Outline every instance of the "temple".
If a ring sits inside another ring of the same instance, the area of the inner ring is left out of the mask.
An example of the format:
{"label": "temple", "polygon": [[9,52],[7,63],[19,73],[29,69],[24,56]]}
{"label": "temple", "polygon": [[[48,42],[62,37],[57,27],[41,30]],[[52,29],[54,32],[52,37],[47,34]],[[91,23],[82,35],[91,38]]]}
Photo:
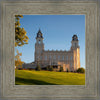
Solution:
{"label": "temple", "polygon": [[36,68],[37,64],[39,64],[42,69],[44,69],[48,66],[53,66],[53,67],[55,71],[59,71],[60,67],[63,67],[64,72],[65,71],[69,70],[69,71],[73,72],[77,71],[78,68],[80,68],[80,52],[79,41],[77,35],[74,35],[72,36],[71,47],[69,51],[64,50],[66,51],[60,50],[61,51],[55,50],[56,51],[52,50],[51,51],[49,50],[45,50],[43,40],[43,38],[44,40],[43,35],[40,29],[39,30],[37,33],[36,37],[35,50],[35,57],[34,55],[35,60],[34,62],[26,64],[27,63],[23,64],[23,68],[27,69],[30,68],[34,68],[32,69]]}

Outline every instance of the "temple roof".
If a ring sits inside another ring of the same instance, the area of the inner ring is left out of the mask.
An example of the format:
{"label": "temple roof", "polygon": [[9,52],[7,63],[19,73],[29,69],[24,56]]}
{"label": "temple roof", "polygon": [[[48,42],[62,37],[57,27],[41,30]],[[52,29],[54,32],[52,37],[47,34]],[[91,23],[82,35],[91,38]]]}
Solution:
{"label": "temple roof", "polygon": [[41,30],[39,28],[37,35],[36,39],[37,38],[43,38],[43,36]]}
{"label": "temple roof", "polygon": [[74,34],[72,38],[72,41],[78,41],[78,39],[77,35]]}

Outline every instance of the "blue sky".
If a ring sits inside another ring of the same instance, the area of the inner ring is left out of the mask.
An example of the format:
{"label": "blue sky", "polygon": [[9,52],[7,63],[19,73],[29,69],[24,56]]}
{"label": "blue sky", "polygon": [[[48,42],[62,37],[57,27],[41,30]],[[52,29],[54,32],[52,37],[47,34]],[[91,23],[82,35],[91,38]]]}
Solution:
{"label": "blue sky", "polygon": [[34,53],[35,49],[36,35],[39,29],[40,28],[44,38],[43,43],[44,41],[45,50],[57,50],[70,50],[72,37],[75,33],[78,36],[80,48],[80,57],[81,67],[84,67],[85,69],[85,15],[24,15],[23,18],[20,19],[21,26],[22,28],[23,26],[27,33],[28,38],[29,36],[29,40],[28,44],[25,45],[21,47],[17,47],[17,50],[18,48],[19,52],[22,52],[21,60],[27,63],[33,62],[34,60]]}

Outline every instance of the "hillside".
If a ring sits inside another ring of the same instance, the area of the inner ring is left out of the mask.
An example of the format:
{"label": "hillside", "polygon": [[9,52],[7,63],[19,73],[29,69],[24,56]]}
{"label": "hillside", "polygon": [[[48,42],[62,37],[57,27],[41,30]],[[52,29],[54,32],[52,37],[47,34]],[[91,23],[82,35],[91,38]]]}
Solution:
{"label": "hillside", "polygon": [[33,71],[27,70],[15,70],[15,84],[18,85],[85,85],[85,74],[74,73],[68,72],[58,72],[50,71],[52,72],[48,71],[37,71],[31,70]]}

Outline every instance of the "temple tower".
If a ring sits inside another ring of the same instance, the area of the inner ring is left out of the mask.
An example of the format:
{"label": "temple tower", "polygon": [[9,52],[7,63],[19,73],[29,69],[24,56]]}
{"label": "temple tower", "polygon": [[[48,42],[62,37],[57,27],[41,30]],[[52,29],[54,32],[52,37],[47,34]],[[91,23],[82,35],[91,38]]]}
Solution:
{"label": "temple tower", "polygon": [[35,59],[36,63],[37,61],[41,61],[42,60],[42,56],[44,49],[43,36],[40,29],[39,30],[36,37],[35,50]]}
{"label": "temple tower", "polygon": [[80,68],[80,52],[79,41],[77,35],[73,35],[71,43],[72,43],[71,49],[73,52],[73,66],[72,71],[77,71],[78,68]]}

